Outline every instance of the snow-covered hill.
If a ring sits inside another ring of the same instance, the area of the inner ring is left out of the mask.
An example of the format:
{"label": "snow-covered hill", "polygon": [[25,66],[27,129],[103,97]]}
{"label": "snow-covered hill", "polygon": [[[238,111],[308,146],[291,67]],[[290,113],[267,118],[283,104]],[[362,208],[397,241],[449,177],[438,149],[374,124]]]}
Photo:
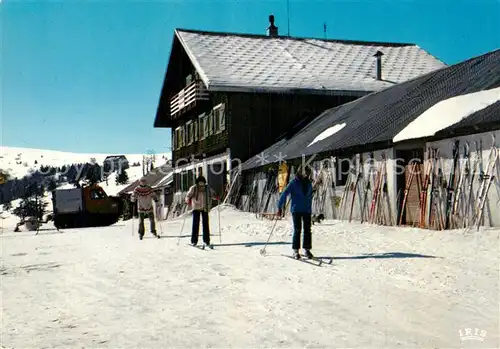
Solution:
{"label": "snow-covered hill", "polygon": [[217,207],[210,214],[214,250],[203,251],[188,246],[191,223],[190,215],[162,223],[159,227],[165,238],[157,240],[147,233],[143,241],[137,240],[137,221],[121,222],[111,227],[68,230],[61,233],[51,230],[42,230],[37,237],[32,233],[4,233],[0,238],[2,249],[2,346],[9,348],[345,348],[499,348],[498,272],[500,229],[482,229],[478,232],[436,231],[328,221],[313,226],[313,253],[333,260],[332,265],[315,266],[285,258],[281,254],[291,254],[291,218],[278,222],[265,256],[260,254],[274,223],[224,206],[220,211],[221,233],[220,238]]}
{"label": "snow-covered hill", "polygon": [[[48,166],[61,167],[64,165],[70,165],[91,162],[92,158],[101,166],[106,157],[112,155],[125,155],[131,167],[127,171],[129,179],[128,184],[118,185],[115,183],[116,173],[112,173],[107,182],[104,181],[100,184],[108,195],[115,195],[122,189],[131,183],[143,176],[143,170],[142,166],[143,154],[107,154],[103,153],[97,154],[88,154],[26,148],[6,147],[0,147],[0,170],[5,171],[13,178],[21,178],[40,168],[40,166]],[[18,218],[3,209],[3,205],[0,205],[0,219],[18,222]],[[170,153],[155,154],[155,165],[159,166],[165,163],[170,157]],[[50,194],[46,194],[44,200],[49,204],[48,209],[51,210],[51,201]],[[70,184],[60,183],[59,188],[71,188],[75,186]],[[17,207],[20,201],[19,199],[11,202],[12,207]],[[141,166],[133,166],[134,163],[139,163]]]}
{"label": "snow-covered hill", "polygon": [[[59,151],[26,148],[8,147],[1,146],[0,149],[0,169],[7,171],[13,177],[20,178],[30,173],[30,169],[34,171],[40,168],[40,166],[59,166],[91,162],[91,159],[95,159],[96,162],[101,165],[106,157],[112,155],[125,155],[130,164],[137,163],[137,162],[142,164],[143,154],[128,154],[84,153],[75,153]],[[157,165],[163,164],[167,158],[170,159],[170,153],[156,154]]]}

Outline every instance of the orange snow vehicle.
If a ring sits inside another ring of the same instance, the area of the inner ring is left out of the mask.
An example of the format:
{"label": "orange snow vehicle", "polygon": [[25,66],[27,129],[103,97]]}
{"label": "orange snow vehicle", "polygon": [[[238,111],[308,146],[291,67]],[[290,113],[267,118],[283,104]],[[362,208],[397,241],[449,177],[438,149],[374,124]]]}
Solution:
{"label": "orange snow vehicle", "polygon": [[108,196],[100,185],[94,184],[86,187],[66,189],[57,189],[52,192],[52,196],[54,219],[54,224],[57,229],[66,228],[108,226],[116,223],[121,215],[123,207],[122,202],[118,197]]}

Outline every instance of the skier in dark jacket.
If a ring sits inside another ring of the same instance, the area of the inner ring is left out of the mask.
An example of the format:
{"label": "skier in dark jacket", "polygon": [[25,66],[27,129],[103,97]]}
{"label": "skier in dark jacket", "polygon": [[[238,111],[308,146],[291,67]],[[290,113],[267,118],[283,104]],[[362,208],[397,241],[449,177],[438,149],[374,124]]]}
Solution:
{"label": "skier in dark jacket", "polygon": [[291,195],[291,211],[293,220],[294,230],[292,247],[294,252],[294,258],[298,259],[301,258],[299,252],[301,239],[301,231],[303,225],[303,246],[306,258],[313,258],[313,254],[311,253],[312,245],[311,225],[313,186],[310,177],[311,171],[307,166],[299,169],[296,176],[287,186],[281,194],[278,204],[278,215],[282,217],[282,211],[286,201],[287,196]]}

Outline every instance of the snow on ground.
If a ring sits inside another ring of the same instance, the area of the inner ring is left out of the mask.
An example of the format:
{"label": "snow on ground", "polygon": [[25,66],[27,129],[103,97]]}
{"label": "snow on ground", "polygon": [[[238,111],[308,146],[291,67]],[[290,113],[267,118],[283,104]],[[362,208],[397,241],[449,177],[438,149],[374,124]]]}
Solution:
{"label": "snow on ground", "polygon": [[[499,347],[499,230],[463,231],[430,231],[325,221],[312,229],[315,255],[334,258],[332,265],[314,266],[282,257],[281,253],[290,253],[290,218],[278,222],[265,256],[259,253],[274,223],[224,206],[220,211],[222,237],[218,236],[218,208],[211,211],[212,240],[216,249],[204,251],[187,246],[191,222],[189,215],[160,224],[164,239],[156,240],[149,235],[141,242],[136,235],[137,221],[120,222],[111,227],[67,230],[62,233],[44,229],[37,237],[31,232],[0,234],[2,253],[2,345],[7,348],[200,348],[321,347],[420,348]],[[465,334],[465,327],[485,331],[483,341],[461,342],[460,331]]]}
{"label": "snow on ground", "polygon": [[[20,178],[28,174],[30,169],[34,170],[38,169],[40,165],[49,166],[59,166],[90,162],[93,157],[101,166],[106,156],[119,155],[125,155],[130,164],[137,162],[142,164],[143,154],[119,154],[91,153],[87,154],[83,153],[75,153],[59,151],[27,148],[7,147],[0,147],[0,168],[8,171],[12,177],[16,177]],[[156,154],[157,164],[167,162],[162,157],[170,159],[170,153]]]}

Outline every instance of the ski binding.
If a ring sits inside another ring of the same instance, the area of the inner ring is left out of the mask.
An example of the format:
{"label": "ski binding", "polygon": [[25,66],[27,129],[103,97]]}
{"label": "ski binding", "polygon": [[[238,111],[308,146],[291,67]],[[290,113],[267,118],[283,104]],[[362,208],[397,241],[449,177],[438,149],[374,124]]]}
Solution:
{"label": "ski binding", "polygon": [[[282,256],[298,261],[305,263],[306,263],[320,267],[322,266],[323,262],[323,260],[315,258],[306,258],[301,256],[300,258],[295,258],[294,256],[288,255],[283,254]],[[316,263],[312,262],[314,261],[318,263]]]}

